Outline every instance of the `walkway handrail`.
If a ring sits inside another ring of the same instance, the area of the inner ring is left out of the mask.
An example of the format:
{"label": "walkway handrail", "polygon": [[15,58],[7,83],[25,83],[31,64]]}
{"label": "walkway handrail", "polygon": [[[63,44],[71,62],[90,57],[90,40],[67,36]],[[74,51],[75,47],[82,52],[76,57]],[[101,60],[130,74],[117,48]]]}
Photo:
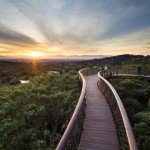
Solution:
{"label": "walkway handrail", "polygon": [[150,70],[143,69],[142,71],[138,73],[137,69],[111,69],[106,72],[104,72],[104,76],[105,74],[108,78],[109,77],[111,73],[111,76],[115,76],[113,77],[118,76],[116,77],[120,76],[133,77],[137,77],[150,78]]}
{"label": "walkway handrail", "polygon": [[56,149],[59,150],[64,150],[67,146],[67,144],[74,129],[75,125],[77,121],[82,108],[84,104],[85,94],[86,82],[84,77],[82,73],[83,71],[84,73],[84,69],[80,69],[82,70],[79,70],[78,75],[79,73],[79,77],[82,81],[82,88],[80,96],[77,104],[73,114],[64,133],[59,143],[58,144]]}
{"label": "walkway handrail", "polygon": [[[109,104],[110,106],[111,104],[110,108],[112,112],[114,119],[115,123],[120,125],[120,122],[119,123],[115,122],[118,121],[117,118],[118,120],[119,118],[119,122],[120,120],[120,116],[123,123],[123,125],[125,129],[126,135],[128,142],[128,143],[130,150],[136,150],[138,149],[137,146],[136,142],[132,129],[131,125],[126,112],[121,100],[118,94],[115,89],[105,78],[101,76],[101,73],[104,71],[100,71],[98,74],[100,81],[98,83],[104,95],[105,97],[106,95],[106,100],[109,96],[110,100],[107,100]],[[122,126],[121,129],[119,128],[121,127],[117,126],[118,129],[117,130],[122,130]],[[121,142],[120,136],[119,138],[120,142]],[[115,100],[116,102],[112,101]],[[117,133],[120,134],[120,133],[121,132]],[[124,143],[119,143],[122,144]],[[105,90],[105,94],[104,92]],[[108,92],[109,90],[109,94]]]}

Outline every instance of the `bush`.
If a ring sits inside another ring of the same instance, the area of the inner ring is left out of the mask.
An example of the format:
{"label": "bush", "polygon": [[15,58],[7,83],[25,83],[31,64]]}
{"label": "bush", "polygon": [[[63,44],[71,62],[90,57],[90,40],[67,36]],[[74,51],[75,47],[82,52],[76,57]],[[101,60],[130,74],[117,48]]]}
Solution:
{"label": "bush", "polygon": [[16,78],[12,79],[9,83],[11,85],[15,85],[20,83],[21,82],[17,79]]}
{"label": "bush", "polygon": [[126,111],[128,115],[135,134],[139,149],[142,150],[149,150],[150,144],[150,101],[149,103],[150,97],[150,89],[149,80],[131,79],[112,79],[111,81],[116,89],[121,98],[126,109]]}
{"label": "bush", "polygon": [[135,99],[129,98],[127,98],[123,100],[123,103],[126,109],[126,111],[129,117],[131,124],[134,124],[134,117],[133,116],[138,112],[142,111],[143,108],[141,104]]}
{"label": "bush", "polygon": [[125,87],[129,89],[136,88],[141,88],[141,85],[138,80],[134,79],[135,80],[131,79],[124,79],[126,80],[122,80],[119,84],[121,84],[119,85]]}
{"label": "bush", "polygon": [[150,136],[144,136],[143,139],[142,149],[145,150],[149,150],[150,146]]}
{"label": "bush", "polygon": [[[51,149],[55,149],[55,147],[63,133],[72,114],[75,106],[77,102],[79,92],[77,79],[76,75],[69,76],[68,74],[56,75],[41,74],[41,75],[31,78],[31,82],[28,84],[21,84],[10,89],[4,92],[0,96],[0,124],[1,128],[0,133],[0,149],[14,149],[18,150],[31,149],[39,149],[44,150],[48,148]],[[17,83],[17,79],[13,79],[11,84]]]}
{"label": "bush", "polygon": [[136,138],[139,145],[139,148],[142,150],[149,150],[150,144],[150,125],[149,127],[146,123],[142,122],[138,122],[140,123],[135,124],[134,129],[133,127],[135,134]]}
{"label": "bush", "polygon": [[142,108],[141,102],[140,104],[136,99],[131,98],[127,98],[124,100],[123,101],[125,108],[133,109],[134,110],[134,114],[143,110],[143,106]]}
{"label": "bush", "polygon": [[141,112],[137,113],[134,117],[135,118],[135,122],[144,122],[150,126],[150,112]]}

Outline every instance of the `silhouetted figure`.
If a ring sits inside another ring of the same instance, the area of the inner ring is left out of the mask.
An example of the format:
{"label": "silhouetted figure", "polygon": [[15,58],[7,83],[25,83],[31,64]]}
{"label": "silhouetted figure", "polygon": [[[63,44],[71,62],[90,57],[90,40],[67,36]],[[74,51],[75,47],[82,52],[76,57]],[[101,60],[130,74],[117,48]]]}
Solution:
{"label": "silhouetted figure", "polygon": [[138,67],[137,70],[137,74],[140,75],[141,75],[142,71],[142,67]]}
{"label": "silhouetted figure", "polygon": [[100,70],[102,74],[103,77],[104,75],[104,67],[101,67]]}
{"label": "silhouetted figure", "polygon": [[105,64],[104,69],[104,76],[107,77],[109,76],[108,72],[108,68]]}
{"label": "silhouetted figure", "polygon": [[110,70],[109,77],[112,77],[112,72]]}
{"label": "silhouetted figure", "polygon": [[108,68],[105,64],[104,70],[107,71],[108,69]]}

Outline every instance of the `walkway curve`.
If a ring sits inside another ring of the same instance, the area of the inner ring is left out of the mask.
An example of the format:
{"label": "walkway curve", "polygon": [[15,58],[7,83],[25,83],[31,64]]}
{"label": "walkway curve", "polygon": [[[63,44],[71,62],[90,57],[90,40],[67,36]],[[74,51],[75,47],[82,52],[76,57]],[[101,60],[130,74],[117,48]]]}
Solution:
{"label": "walkway curve", "polygon": [[98,88],[97,84],[98,80],[98,76],[96,75],[85,76],[86,84],[86,106],[84,123],[83,130],[79,146],[79,150],[101,150],[99,149],[106,150],[110,150],[114,149],[115,150],[119,150],[119,142],[115,125],[115,123],[108,104],[105,98]]}
{"label": "walkway curve", "polygon": [[[131,132],[127,132],[133,129],[129,130],[130,122],[125,119],[121,120],[124,118],[124,114],[120,114],[122,107],[120,111],[120,105],[118,105],[117,101],[122,101],[116,97],[116,95],[111,88],[102,76],[110,78],[110,73],[101,72],[103,76],[92,75],[98,73],[98,68],[86,68],[79,71],[79,77],[82,83],[82,89],[79,100],[69,123],[63,135],[56,148],[58,150],[62,150],[69,149],[74,150],[78,149],[83,150],[110,150],[115,149],[113,150],[124,149],[137,150],[136,142],[134,136]],[[111,77],[116,76],[121,77],[140,77],[149,78],[149,75],[145,75],[123,74],[119,74],[117,71],[111,73]],[[82,132],[81,141],[79,136],[77,134]],[[84,111],[86,115],[85,120],[83,115],[81,115]],[[83,125],[82,121],[84,119],[84,125]],[[117,123],[122,122],[121,125]],[[82,131],[82,124],[83,126],[83,132]],[[86,107],[84,106],[86,101]],[[119,118],[115,119],[115,116]],[[112,113],[114,114],[112,118]],[[115,130],[117,126],[117,131]],[[110,108],[112,112],[111,114]],[[109,102],[109,107],[108,105]],[[118,132],[118,137],[117,135]],[[119,141],[118,139],[119,136]],[[120,146],[119,144],[120,141]]]}

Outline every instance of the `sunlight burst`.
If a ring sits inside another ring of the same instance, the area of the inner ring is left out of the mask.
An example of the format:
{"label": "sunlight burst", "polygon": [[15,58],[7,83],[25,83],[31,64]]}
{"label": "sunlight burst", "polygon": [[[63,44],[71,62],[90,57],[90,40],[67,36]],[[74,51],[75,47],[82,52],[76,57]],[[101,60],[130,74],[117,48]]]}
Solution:
{"label": "sunlight burst", "polygon": [[41,53],[37,51],[33,51],[31,54],[32,57],[40,57],[42,54]]}

